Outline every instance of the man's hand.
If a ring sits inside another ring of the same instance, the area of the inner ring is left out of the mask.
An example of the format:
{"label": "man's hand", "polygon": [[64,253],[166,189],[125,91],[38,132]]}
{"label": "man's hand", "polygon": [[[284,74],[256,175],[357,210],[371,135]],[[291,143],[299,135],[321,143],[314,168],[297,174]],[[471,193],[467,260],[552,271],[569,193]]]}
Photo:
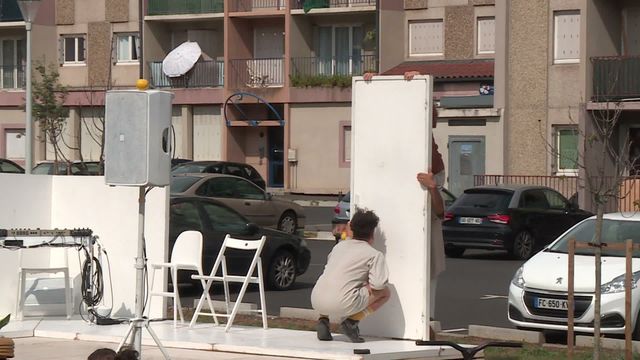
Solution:
{"label": "man's hand", "polygon": [[428,189],[435,189],[437,188],[437,184],[434,177],[434,174],[429,171],[425,173],[423,172],[417,174],[417,179],[419,183],[423,186]]}
{"label": "man's hand", "polygon": [[371,81],[374,76],[379,74],[371,72],[367,72],[363,74],[363,80],[369,82],[367,81]]}
{"label": "man's hand", "polygon": [[404,73],[404,79],[408,81],[412,80],[414,77],[415,76],[419,75],[421,74],[417,71],[409,71]]}

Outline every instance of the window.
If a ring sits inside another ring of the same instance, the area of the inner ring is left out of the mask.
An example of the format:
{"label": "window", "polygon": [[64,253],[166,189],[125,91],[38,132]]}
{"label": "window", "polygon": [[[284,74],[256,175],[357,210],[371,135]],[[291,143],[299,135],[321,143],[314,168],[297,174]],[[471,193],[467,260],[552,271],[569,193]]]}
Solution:
{"label": "window", "polygon": [[579,62],[580,56],[580,15],[579,11],[558,11],[554,13],[554,63],[575,63]]}
{"label": "window", "polygon": [[444,42],[443,38],[443,22],[442,19],[436,20],[409,21],[409,56],[432,56],[443,55],[443,47]]}
{"label": "window", "polygon": [[230,209],[219,205],[207,202],[202,202],[203,208],[214,231],[231,234],[240,234],[245,231],[248,221],[241,216]]}
{"label": "window", "polygon": [[265,200],[265,195],[263,191],[250,182],[246,180],[234,179],[236,182],[234,191],[234,195],[239,198],[243,199],[252,200]]}
{"label": "window", "polygon": [[0,72],[1,70],[0,76],[1,88],[6,89],[21,88],[25,86],[25,72],[26,52],[25,41],[22,39],[1,39],[0,54]]}
{"label": "window", "polygon": [[549,209],[549,204],[547,199],[542,190],[526,190],[522,195],[520,202],[520,208],[531,209]]}
{"label": "window", "polygon": [[71,35],[67,36],[63,36],[62,39],[63,45],[62,49],[63,53],[63,60],[64,64],[79,64],[85,62],[85,39],[83,35]]}
{"label": "window", "polygon": [[495,54],[495,17],[478,17],[477,20],[477,54]]}
{"label": "window", "polygon": [[116,34],[116,43],[117,61],[118,63],[135,62],[137,63],[139,59],[138,55],[139,53],[139,36],[136,34]]}
{"label": "window", "polygon": [[199,212],[195,204],[190,202],[179,202],[171,205],[170,208],[170,221],[173,227],[182,231],[187,230],[203,230]]}
{"label": "window", "polygon": [[544,194],[545,195],[551,209],[560,210],[566,210],[569,206],[569,205],[563,196],[558,193],[554,191],[548,190],[543,190]]}
{"label": "window", "polygon": [[555,130],[555,144],[556,148],[555,155],[556,156],[555,161],[557,167],[556,172],[559,173],[569,173],[573,174],[577,173],[578,167],[577,168],[578,156],[578,130],[576,126],[556,127]]}
{"label": "window", "polygon": [[207,181],[196,190],[196,195],[202,196],[213,197],[232,198],[235,182],[233,178],[226,177],[224,178],[217,178],[211,179]]}
{"label": "window", "polygon": [[352,134],[351,127],[351,123],[348,121],[341,121],[339,129],[339,167],[350,167],[351,155],[351,138]]}
{"label": "window", "polygon": [[364,35],[364,29],[360,26],[346,26],[323,26],[315,28],[314,37],[314,48],[316,56],[318,60],[315,71],[319,74],[326,75],[333,75],[337,74],[344,75],[359,74],[371,68],[370,59],[370,55],[363,55],[362,46]]}

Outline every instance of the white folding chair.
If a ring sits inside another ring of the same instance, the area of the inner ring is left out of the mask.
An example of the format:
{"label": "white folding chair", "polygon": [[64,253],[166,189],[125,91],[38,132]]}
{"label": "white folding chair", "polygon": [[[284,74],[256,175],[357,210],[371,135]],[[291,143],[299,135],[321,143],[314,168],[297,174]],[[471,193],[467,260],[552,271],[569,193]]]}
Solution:
{"label": "white folding chair", "polygon": [[[178,270],[193,270],[197,271],[198,275],[203,275],[202,266],[202,257],[203,239],[202,234],[198,231],[183,231],[177,238],[172,250],[170,262],[166,263],[155,263],[150,265],[152,268],[152,280],[150,288],[150,297],[148,309],[150,309],[151,300],[154,296],[167,297],[173,298],[173,313],[174,327],[177,327],[177,314],[179,314],[181,323],[185,323],[179,295],[177,278]],[[173,291],[160,291],[154,292],[153,289],[156,269],[169,269],[172,280]],[[206,299],[211,307],[211,300],[207,293]],[[206,285],[204,280],[201,280],[202,288]]]}
{"label": "white folding chair", "polygon": [[[22,249],[18,250],[18,261],[19,265],[18,272],[18,286],[16,304],[16,318],[22,321],[25,301],[26,299],[26,282],[28,274],[51,274],[62,273],[64,277],[64,284],[65,288],[64,293],[67,320],[71,318],[72,312],[73,301],[70,284],[67,248],[61,247],[38,247],[40,248]],[[48,266],[43,266],[43,264],[48,264]]]}
{"label": "white folding chair", "polygon": [[[227,234],[211,271],[210,275],[206,276],[193,275],[191,278],[205,280],[206,284],[204,291],[199,301],[191,321],[190,326],[194,325],[199,315],[212,316],[216,325],[218,325],[217,316],[229,318],[224,331],[227,332],[231,326],[233,322],[246,291],[250,283],[258,284],[260,296],[260,309],[256,310],[249,310],[261,314],[262,318],[263,328],[267,330],[267,323],[265,299],[263,279],[262,262],[260,257],[266,238],[264,235],[258,240],[246,240],[233,238]],[[253,251],[254,255],[246,275],[229,275],[227,269],[227,264],[225,254],[227,249],[233,249],[243,251]],[[202,312],[202,306],[211,286],[214,281],[219,281],[223,282],[225,296],[226,314],[217,314],[210,304],[210,312]],[[229,283],[243,283],[230,315],[229,312],[230,299],[229,294]],[[221,266],[222,277],[216,275]],[[257,269],[257,276],[252,275]]]}

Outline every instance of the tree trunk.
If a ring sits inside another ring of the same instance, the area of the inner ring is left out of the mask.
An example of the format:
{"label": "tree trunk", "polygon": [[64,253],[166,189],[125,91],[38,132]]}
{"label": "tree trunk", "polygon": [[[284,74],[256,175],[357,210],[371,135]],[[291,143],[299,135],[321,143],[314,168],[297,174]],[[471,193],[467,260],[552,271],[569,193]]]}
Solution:
{"label": "tree trunk", "polygon": [[594,238],[595,250],[595,290],[594,313],[594,342],[593,359],[598,360],[600,357],[600,350],[601,341],[600,337],[601,317],[601,249],[602,240],[601,236],[603,223],[603,215],[604,211],[602,202],[598,201],[597,203],[597,213]]}

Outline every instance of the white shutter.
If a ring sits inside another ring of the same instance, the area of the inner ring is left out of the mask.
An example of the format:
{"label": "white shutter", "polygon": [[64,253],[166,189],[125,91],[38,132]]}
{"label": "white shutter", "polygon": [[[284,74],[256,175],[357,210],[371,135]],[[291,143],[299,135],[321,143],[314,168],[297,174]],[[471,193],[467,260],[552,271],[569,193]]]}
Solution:
{"label": "white shutter", "polygon": [[495,17],[479,17],[477,20],[477,54],[493,54],[495,51]]}
{"label": "white shutter", "polygon": [[559,11],[554,13],[554,63],[572,63],[579,62],[580,56],[580,15],[579,11]]}
{"label": "white shutter", "polygon": [[409,55],[412,56],[437,55],[443,55],[443,21],[439,19],[437,20],[413,21],[409,22]]}
{"label": "white shutter", "polygon": [[58,40],[58,61],[60,66],[62,66],[64,64],[65,60],[65,38],[61,36]]}

